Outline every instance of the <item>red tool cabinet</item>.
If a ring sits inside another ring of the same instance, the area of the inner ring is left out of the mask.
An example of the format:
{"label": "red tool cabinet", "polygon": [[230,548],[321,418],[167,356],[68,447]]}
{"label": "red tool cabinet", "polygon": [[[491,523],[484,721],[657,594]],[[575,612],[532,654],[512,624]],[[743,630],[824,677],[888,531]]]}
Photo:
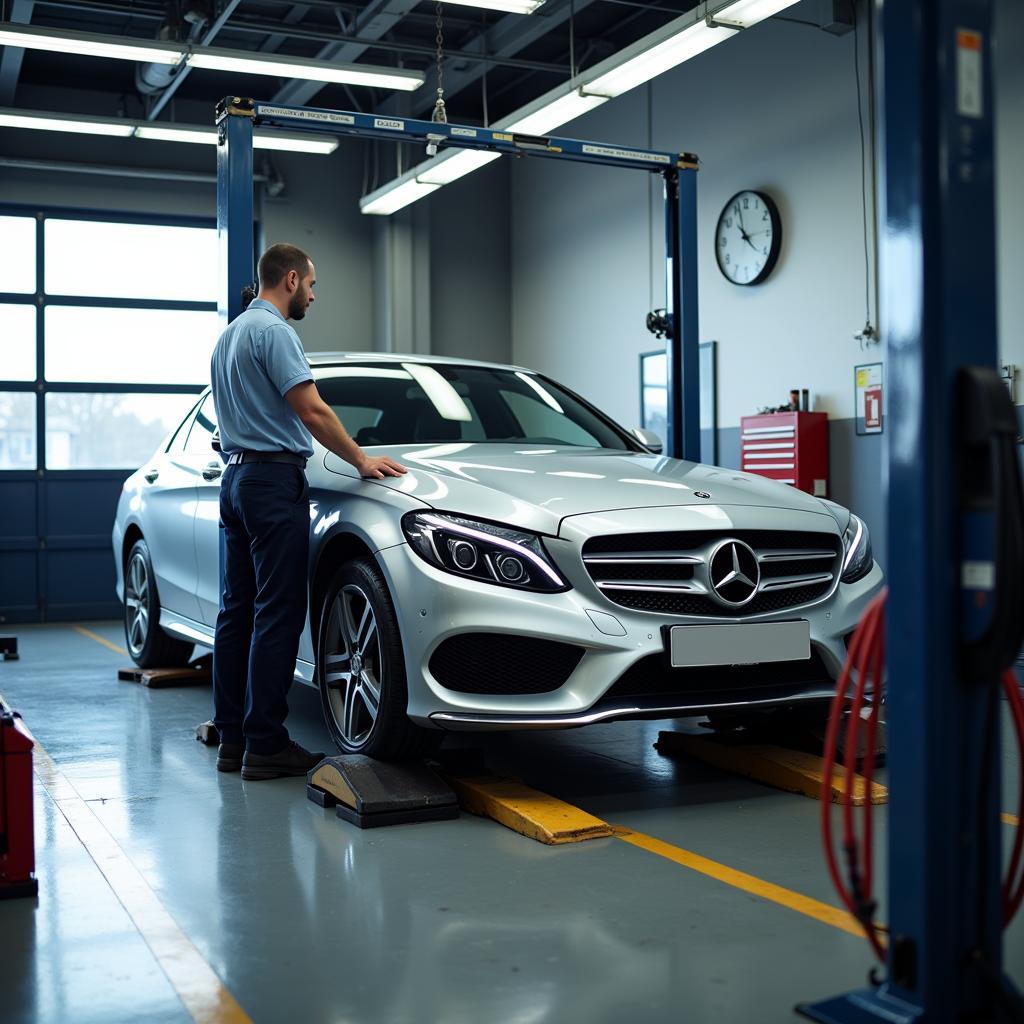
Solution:
{"label": "red tool cabinet", "polygon": [[741,417],[741,469],[783,483],[787,483],[816,496],[827,497],[829,468],[828,418],[826,413],[800,412],[799,411]]}

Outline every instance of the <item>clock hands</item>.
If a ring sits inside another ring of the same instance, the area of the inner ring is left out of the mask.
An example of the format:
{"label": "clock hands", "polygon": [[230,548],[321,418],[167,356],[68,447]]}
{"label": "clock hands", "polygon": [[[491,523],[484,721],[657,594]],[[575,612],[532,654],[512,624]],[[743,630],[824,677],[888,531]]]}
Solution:
{"label": "clock hands", "polygon": [[757,248],[751,240],[751,235],[746,232],[742,216],[742,210],[737,202],[736,207],[740,232],[743,240],[753,248],[756,250]]}

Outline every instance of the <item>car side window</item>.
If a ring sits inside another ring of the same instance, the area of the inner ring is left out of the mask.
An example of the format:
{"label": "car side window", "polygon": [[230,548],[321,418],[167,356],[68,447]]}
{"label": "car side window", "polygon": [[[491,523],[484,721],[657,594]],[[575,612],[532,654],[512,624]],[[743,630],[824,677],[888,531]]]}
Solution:
{"label": "car side window", "polygon": [[170,454],[178,454],[184,451],[186,440],[195,417],[197,406],[193,406],[176,430],[165,450]]}
{"label": "car side window", "polygon": [[186,454],[206,455],[212,459],[215,453],[212,447],[212,438],[216,425],[216,413],[211,392],[200,405],[188,435],[184,450]]}

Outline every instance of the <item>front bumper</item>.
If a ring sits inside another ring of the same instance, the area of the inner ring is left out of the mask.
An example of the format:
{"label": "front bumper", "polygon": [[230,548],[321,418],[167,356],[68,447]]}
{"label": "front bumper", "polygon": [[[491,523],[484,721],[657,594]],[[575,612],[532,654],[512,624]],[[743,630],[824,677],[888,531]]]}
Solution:
{"label": "front bumper", "polygon": [[[758,617],[757,621],[806,619],[810,625],[812,651],[821,670],[790,681],[774,676],[769,686],[758,678],[758,666],[749,666],[749,685],[671,688],[667,692],[628,696],[605,695],[628,671],[646,658],[652,666],[664,655],[663,625],[692,624],[703,620],[637,611],[614,604],[586,581],[567,573],[575,588],[560,594],[535,594],[463,579],[430,566],[405,543],[377,552],[396,605],[405,653],[410,717],[419,724],[466,730],[569,727],[616,719],[680,717],[718,711],[827,700],[846,656],[845,639],[855,628],[869,601],[881,588],[884,576],[876,563],[866,577],[854,584],[840,584],[828,597],[814,604]],[[532,637],[581,647],[584,653],[564,684],[551,692],[523,694],[458,692],[442,685],[430,670],[431,656],[446,639],[470,632]],[[563,555],[554,555],[563,569]]]}

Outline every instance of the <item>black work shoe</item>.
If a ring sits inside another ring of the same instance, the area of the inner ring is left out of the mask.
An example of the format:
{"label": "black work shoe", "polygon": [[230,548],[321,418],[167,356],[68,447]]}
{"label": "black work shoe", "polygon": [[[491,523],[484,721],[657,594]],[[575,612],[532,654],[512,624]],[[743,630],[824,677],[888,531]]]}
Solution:
{"label": "black work shoe", "polygon": [[267,780],[282,777],[304,776],[325,757],[324,753],[315,753],[308,751],[293,740],[280,751],[271,755],[260,755],[247,750],[244,755],[241,769],[242,779],[250,781]]}
{"label": "black work shoe", "polygon": [[235,772],[240,770],[243,762],[244,746],[240,743],[221,743],[218,748],[218,755],[216,765],[218,772]]}

